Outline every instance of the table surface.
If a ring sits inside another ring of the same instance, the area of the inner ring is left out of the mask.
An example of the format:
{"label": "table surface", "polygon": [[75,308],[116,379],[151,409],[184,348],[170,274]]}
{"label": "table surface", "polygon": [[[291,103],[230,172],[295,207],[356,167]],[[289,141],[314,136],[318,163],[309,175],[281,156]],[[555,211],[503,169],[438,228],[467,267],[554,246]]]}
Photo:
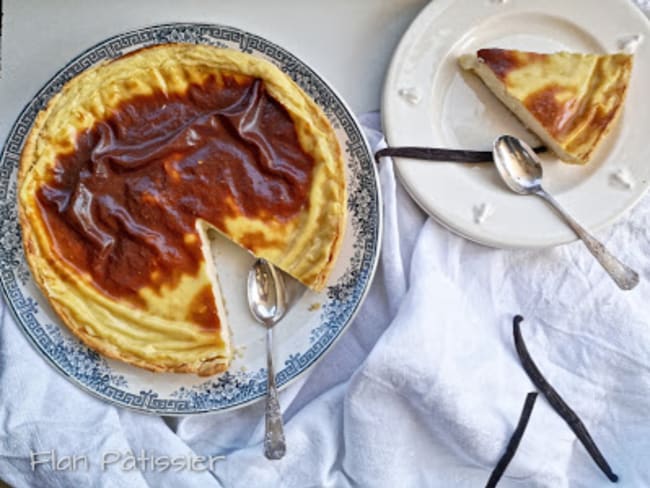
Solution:
{"label": "table surface", "polygon": [[76,55],[107,37],[136,28],[159,23],[187,21],[227,24],[263,36],[289,50],[317,71],[335,87],[356,113],[379,109],[383,80],[394,49],[411,21],[426,4],[427,0],[332,0],[326,1],[275,0],[271,1],[253,0],[78,0],[5,0],[2,35],[2,70],[0,76],[0,141],[4,141],[11,126],[22,108],[51,76]]}
{"label": "table surface", "polygon": [[[3,0],[4,13],[2,35],[2,71],[0,75],[0,145],[23,107],[53,74],[75,56],[96,43],[115,34],[143,26],[174,21],[192,21],[228,24],[263,36],[289,50],[322,74],[340,93],[356,113],[379,109],[384,77],[394,49],[411,21],[426,4],[426,0],[262,0]],[[650,0],[637,0],[648,5]]]}

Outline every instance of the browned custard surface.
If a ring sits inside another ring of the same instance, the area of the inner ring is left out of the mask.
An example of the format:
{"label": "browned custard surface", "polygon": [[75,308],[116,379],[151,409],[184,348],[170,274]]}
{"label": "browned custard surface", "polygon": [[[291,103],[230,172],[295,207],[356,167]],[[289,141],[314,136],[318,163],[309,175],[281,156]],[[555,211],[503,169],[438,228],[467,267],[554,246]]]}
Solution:
{"label": "browned custard surface", "polygon": [[223,237],[265,259],[318,293],[327,285],[342,244],[347,208],[345,164],[336,133],[321,109],[291,78],[270,61],[242,52],[210,46],[178,43],[152,46],[94,65],[68,81],[37,116],[22,151],[18,179],[18,205],[25,255],[35,281],[58,315],[76,337],[100,353],[150,370],[214,375],[227,369],[234,354],[229,330],[239,327],[238,319],[231,322],[219,284],[224,277],[219,261],[210,256],[209,230],[221,231]]}
{"label": "browned custard surface", "polygon": [[[181,276],[196,273],[203,259],[200,240],[195,227],[196,219],[202,218],[221,230],[227,217],[244,214],[249,217],[291,219],[307,205],[314,160],[300,146],[292,119],[285,109],[267,93],[261,80],[239,75],[227,76],[210,77],[201,85],[193,85],[183,94],[156,93],[125,100],[105,119],[79,135],[74,151],[58,157],[49,181],[38,189],[38,202],[54,247],[60,256],[81,271],[90,273],[96,286],[113,297],[125,297],[135,303],[139,302],[138,291],[145,286],[156,289],[165,284],[174,285]],[[212,295],[205,292],[204,312],[197,312],[198,322],[209,326],[214,307]],[[263,235],[252,233],[245,243],[252,250],[265,239]]]}
{"label": "browned custard surface", "polygon": [[510,72],[518,69],[527,64],[535,62],[541,62],[548,58],[547,54],[531,52],[514,51],[496,48],[486,48],[477,50],[477,57],[484,62],[490,67],[497,77],[504,81]]}
{"label": "browned custard surface", "polygon": [[597,147],[610,131],[620,113],[629,83],[633,60],[631,55],[621,53],[611,54],[590,54],[565,52],[551,53],[538,53],[493,48],[478,50],[475,55],[462,55],[460,61],[463,68],[473,70],[486,83],[487,87],[556,153],[564,161],[584,165],[591,159]]}

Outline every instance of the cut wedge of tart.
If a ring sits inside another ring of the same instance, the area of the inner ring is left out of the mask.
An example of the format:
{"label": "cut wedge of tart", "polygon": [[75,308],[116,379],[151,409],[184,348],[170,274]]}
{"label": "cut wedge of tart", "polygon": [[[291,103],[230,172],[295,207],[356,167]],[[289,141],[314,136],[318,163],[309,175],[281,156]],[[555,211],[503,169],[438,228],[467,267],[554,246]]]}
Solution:
{"label": "cut wedge of tart", "polygon": [[267,61],[237,51],[189,44],[169,44],[147,48],[91,68],[69,81],[38,116],[22,154],[19,175],[19,212],[26,255],[35,280],[65,324],[89,346],[106,355],[155,371],[186,372],[209,375],[226,370],[232,356],[227,316],[218,285],[218,274],[209,251],[208,230],[217,231],[253,254],[265,258],[315,291],[324,287],[340,249],[346,217],[346,191],[343,158],[334,132],[323,112],[286,74]]}
{"label": "cut wedge of tart", "polygon": [[561,159],[569,163],[584,164],[588,162],[598,145],[612,128],[621,110],[626,94],[632,67],[632,56],[625,54],[597,55],[562,52],[549,54],[500,49],[481,49],[474,55],[461,55],[460,63],[463,68],[475,72],[494,94]]}

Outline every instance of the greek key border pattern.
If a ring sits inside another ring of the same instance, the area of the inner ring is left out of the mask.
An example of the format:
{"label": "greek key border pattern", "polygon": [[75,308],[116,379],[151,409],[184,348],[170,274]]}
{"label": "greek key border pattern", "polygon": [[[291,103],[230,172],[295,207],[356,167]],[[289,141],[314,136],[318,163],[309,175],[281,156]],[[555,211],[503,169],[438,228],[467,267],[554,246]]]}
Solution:
{"label": "greek key border pattern", "polygon": [[[349,186],[349,212],[355,232],[360,237],[350,267],[336,285],[328,290],[328,302],[321,315],[321,325],[313,331],[314,339],[305,352],[291,355],[277,375],[278,384],[285,384],[307,368],[327,350],[343,330],[369,284],[378,253],[380,202],[374,174],[374,164],[363,137],[352,116],[337,96],[317,74],[284,49],[261,37],[227,26],[204,24],[168,24],[141,29],[113,37],[84,52],[53,77],[24,109],[10,132],[0,157],[0,212],[10,213],[15,203],[16,173],[25,139],[38,113],[66,82],[84,70],[104,60],[115,58],[132,50],[150,45],[169,42],[190,42],[237,48],[244,52],[260,54],[272,61],[290,76],[322,107],[334,126],[346,134],[345,150],[352,165],[353,178]],[[170,398],[160,398],[152,390],[136,393],[125,391],[126,381],[110,373],[110,368],[100,356],[74,339],[63,337],[58,327],[51,324],[41,325],[37,319],[37,303],[30,297],[25,297],[20,287],[16,269],[24,259],[17,219],[5,218],[1,224],[3,234],[13,237],[0,255],[0,278],[7,302],[18,322],[39,351],[66,376],[82,385],[92,393],[121,406],[163,414],[195,413],[228,408],[250,401],[266,393],[265,372],[261,370],[248,375],[227,373],[194,389],[173,392]],[[72,346],[82,351],[75,360],[69,361]]]}

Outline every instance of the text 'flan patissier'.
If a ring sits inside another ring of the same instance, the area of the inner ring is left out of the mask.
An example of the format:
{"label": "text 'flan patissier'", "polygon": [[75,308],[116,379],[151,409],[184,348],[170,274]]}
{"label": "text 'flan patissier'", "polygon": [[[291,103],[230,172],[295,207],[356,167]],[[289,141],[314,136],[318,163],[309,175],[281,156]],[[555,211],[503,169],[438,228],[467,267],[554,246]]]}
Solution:
{"label": "text 'flan patissier'", "polygon": [[140,50],[91,68],[69,81],[39,114],[23,149],[19,175],[19,208],[25,250],[34,278],[62,320],[85,343],[102,353],[154,371],[191,372],[209,376],[227,369],[232,355],[226,311],[218,288],[218,272],[209,253],[208,229],[214,229],[253,254],[264,258],[316,291],[324,287],[340,249],[346,217],[346,190],[343,159],[335,134],[320,108],[285,74],[269,62],[241,52],[207,46],[168,44]]}

